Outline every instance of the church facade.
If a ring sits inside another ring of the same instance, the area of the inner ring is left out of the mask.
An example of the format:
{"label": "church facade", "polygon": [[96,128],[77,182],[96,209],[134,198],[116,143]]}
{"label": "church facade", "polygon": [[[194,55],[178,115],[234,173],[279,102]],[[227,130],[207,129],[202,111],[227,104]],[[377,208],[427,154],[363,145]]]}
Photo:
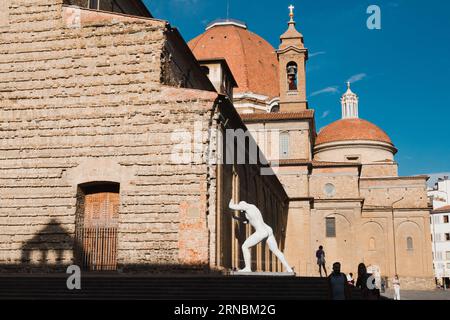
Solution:
{"label": "church facade", "polygon": [[[335,260],[342,263],[344,272],[356,272],[358,263],[363,262],[390,280],[397,272],[403,280],[403,288],[427,288],[433,280],[425,177],[399,177],[394,157],[396,150],[388,135],[375,125],[358,118],[358,97],[349,89],[342,99],[343,119],[316,133],[314,112],[307,103],[305,65],[309,56],[292,16],[278,51],[239,21],[219,21],[210,25],[204,34],[186,44],[177,30],[166,21],[153,18],[140,1],[119,1],[7,0],[0,3],[0,144],[0,270],[6,272],[55,272],[75,263],[92,272],[139,270],[143,271],[224,272],[242,267],[243,262],[240,247],[252,231],[249,226],[232,220],[228,202],[244,200],[259,207],[267,223],[273,227],[278,244],[299,276],[318,276],[314,252],[320,244],[326,248],[328,269]],[[281,266],[263,242],[253,249],[253,270],[258,271],[282,271]],[[251,158],[252,143],[262,155],[255,163],[221,162],[221,154],[228,149]],[[252,133],[244,144],[224,133],[229,129]]]}
{"label": "church facade", "polygon": [[244,23],[233,21],[218,21],[209,25],[206,32],[188,43],[199,61],[221,56],[227,61],[238,83],[234,103],[242,118],[273,166],[289,197],[289,207],[286,237],[286,257],[301,275],[318,276],[315,252],[320,245],[325,246],[327,269],[331,269],[333,262],[340,261],[344,272],[357,274],[358,263],[365,263],[376,276],[392,279],[397,273],[402,280],[403,288],[433,288],[429,224],[429,208],[426,191],[427,176],[400,177],[394,157],[397,150],[388,135],[376,125],[359,118],[359,97],[351,90],[349,82],[347,92],[341,97],[342,119],[331,124],[316,133],[314,110],[308,106],[306,90],[306,66],[308,55],[303,36],[297,29],[292,9],[288,29],[280,38],[280,47],[276,50],[262,38],[249,31]]}

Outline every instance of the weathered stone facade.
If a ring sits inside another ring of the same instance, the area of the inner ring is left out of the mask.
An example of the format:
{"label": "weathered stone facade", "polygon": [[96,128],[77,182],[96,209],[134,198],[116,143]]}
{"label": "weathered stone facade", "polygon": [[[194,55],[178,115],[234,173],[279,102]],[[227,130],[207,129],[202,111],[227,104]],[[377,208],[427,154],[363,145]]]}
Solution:
{"label": "weathered stone facade", "polygon": [[[112,182],[120,184],[120,200],[117,260],[120,268],[196,266],[217,269],[216,245],[221,236],[231,240],[231,221],[227,220],[230,235],[216,235],[216,218],[229,214],[224,205],[230,198],[217,202],[217,171],[221,166],[208,163],[204,150],[214,149],[217,137],[207,133],[224,118],[234,117],[233,126],[246,129],[231,105],[219,106],[226,100],[220,98],[176,30],[163,20],[141,18],[62,6],[62,0],[2,1],[1,14],[9,17],[9,23],[0,26],[0,261],[3,270],[11,267],[15,271],[34,268],[45,270],[74,263],[74,247],[82,245],[75,240],[76,231],[77,193],[80,186],[94,182]],[[180,164],[173,161],[174,133],[181,129],[194,138],[199,126],[201,135],[191,149],[192,161]],[[274,203],[280,210],[272,214],[287,217],[284,209],[286,197],[278,180],[273,177],[268,180],[255,180],[255,188],[265,182],[265,193],[274,195]],[[220,181],[223,195],[232,193],[231,174]],[[241,173],[244,181],[249,174]]]}

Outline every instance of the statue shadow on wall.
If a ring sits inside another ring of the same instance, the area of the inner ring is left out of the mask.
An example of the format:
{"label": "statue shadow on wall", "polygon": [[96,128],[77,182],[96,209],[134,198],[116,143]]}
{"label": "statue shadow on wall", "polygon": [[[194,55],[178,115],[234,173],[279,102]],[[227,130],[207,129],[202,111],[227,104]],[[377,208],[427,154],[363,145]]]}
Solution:
{"label": "statue shadow on wall", "polygon": [[54,271],[62,271],[66,269],[68,265],[72,264],[72,260],[64,257],[67,252],[79,252],[79,247],[74,238],[66,228],[65,229],[57,219],[51,219],[48,224],[37,233],[32,238],[25,242],[21,248],[21,262],[23,271],[39,271],[43,272]]}
{"label": "statue shadow on wall", "polygon": [[[0,273],[66,273],[68,266],[75,264],[80,266],[83,269],[89,271],[83,267],[80,258],[82,250],[82,245],[69,230],[64,227],[58,219],[51,219],[46,225],[20,247],[21,253],[20,263],[0,263]],[[216,270],[211,270],[208,265],[197,265],[140,263],[134,264],[124,264],[118,263],[117,270],[112,270],[107,272],[127,273],[162,274],[180,273],[221,274]]]}

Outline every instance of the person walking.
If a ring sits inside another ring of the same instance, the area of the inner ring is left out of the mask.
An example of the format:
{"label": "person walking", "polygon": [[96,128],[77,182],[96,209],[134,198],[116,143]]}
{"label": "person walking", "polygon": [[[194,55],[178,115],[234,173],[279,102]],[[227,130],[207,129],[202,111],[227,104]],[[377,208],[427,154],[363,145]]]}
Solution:
{"label": "person walking", "polygon": [[326,265],[325,256],[325,251],[323,250],[323,246],[319,246],[319,248],[316,252],[317,263],[319,267],[319,269],[320,277],[324,277],[322,275],[322,267],[323,269],[327,278],[327,275]]}
{"label": "person walking", "polygon": [[399,276],[397,275],[395,275],[395,277],[393,281],[394,293],[394,300],[401,300],[400,295],[400,285]]}
{"label": "person walking", "polygon": [[347,277],[344,273],[341,273],[341,263],[337,262],[333,264],[333,271],[328,278],[329,296],[330,300],[346,300],[350,299],[350,289],[348,284]]}

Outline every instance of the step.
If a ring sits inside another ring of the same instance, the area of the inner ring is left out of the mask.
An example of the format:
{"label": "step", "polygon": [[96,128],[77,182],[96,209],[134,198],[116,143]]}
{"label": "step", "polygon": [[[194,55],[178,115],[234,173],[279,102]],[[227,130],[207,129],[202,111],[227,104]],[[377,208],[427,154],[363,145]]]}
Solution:
{"label": "step", "polygon": [[[161,300],[219,300],[242,299],[273,300],[323,300],[327,298],[327,284],[325,278],[306,278],[287,276],[259,274],[232,276],[225,276],[209,275],[205,276],[137,275],[114,275],[108,274],[101,275],[89,273],[81,277],[82,291],[69,291],[66,287],[66,280],[68,276],[64,274],[52,275],[0,275],[0,299],[25,299],[29,300],[44,299],[80,299]],[[356,291],[354,296],[358,297]]]}

